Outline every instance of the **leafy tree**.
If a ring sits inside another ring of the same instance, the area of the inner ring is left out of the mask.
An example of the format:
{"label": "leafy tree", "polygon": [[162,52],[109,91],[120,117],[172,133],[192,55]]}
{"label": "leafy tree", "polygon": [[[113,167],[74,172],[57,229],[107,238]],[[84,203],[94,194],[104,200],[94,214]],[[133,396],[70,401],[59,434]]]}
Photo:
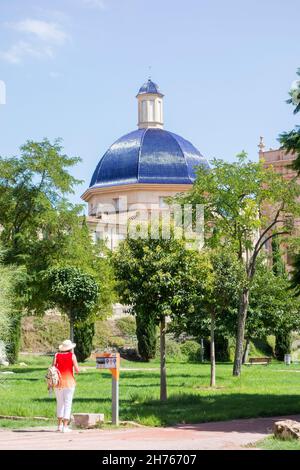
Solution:
{"label": "leafy tree", "polygon": [[[20,157],[0,158],[0,224],[3,229],[0,236],[5,248],[5,264],[13,263],[24,267],[24,276],[18,286],[18,294],[22,299],[20,311],[42,315],[49,306],[49,298],[45,273],[52,267],[70,265],[81,268],[95,277],[99,285],[100,293],[98,300],[97,316],[104,316],[110,311],[113,298],[113,273],[103,247],[93,243],[84,217],[79,217],[83,206],[70,204],[67,200],[67,195],[73,192],[78,181],[68,171],[81,159],[65,156],[59,139],[51,143],[47,138],[40,142],[29,141],[21,148]],[[15,328],[16,340],[19,328]]]}
{"label": "leafy tree", "polygon": [[119,245],[119,249],[112,253],[112,257],[117,283],[117,288],[122,302],[132,307],[132,314],[146,322],[153,322],[160,325],[160,400],[167,400],[166,359],[166,317],[168,316],[172,318],[187,314],[194,309],[194,299],[196,295],[197,285],[195,275],[195,266],[197,259],[192,251],[186,249],[184,241],[174,239],[174,235],[168,239],[164,239],[161,232],[157,238],[151,238],[149,226],[148,238],[137,237],[133,238],[128,237]]}
{"label": "leafy tree", "polygon": [[247,160],[246,154],[240,154],[236,163],[228,163],[221,160],[213,160],[213,167],[209,170],[200,167],[197,171],[197,178],[190,192],[174,199],[181,204],[188,203],[193,205],[200,204],[204,205],[205,229],[206,245],[213,247],[227,247],[234,254],[236,262],[240,263],[245,281],[239,297],[238,320],[236,336],[236,343],[233,375],[240,376],[243,353],[243,346],[246,320],[249,306],[249,295],[256,268],[258,255],[262,252],[267,242],[275,237],[290,234],[293,227],[293,215],[299,213],[299,206],[295,200],[300,193],[299,187],[295,180],[287,181],[280,175],[274,172],[272,168],[265,168],[262,162],[254,163]]}
{"label": "leafy tree", "polygon": [[[273,269],[268,266],[265,258],[260,258],[256,267],[256,271],[251,286],[249,298],[249,305],[247,319],[245,327],[245,336],[246,342],[242,360],[246,363],[249,350],[250,341],[257,338],[264,338],[269,335],[290,336],[291,331],[299,329],[300,323],[300,302],[295,296],[295,292],[291,289],[290,282],[286,274],[279,276],[274,273]],[[227,332],[234,331],[237,321],[238,303],[236,303],[236,309],[232,308],[227,311],[227,315],[223,317],[223,326]]]}
{"label": "leafy tree", "polygon": [[96,308],[99,294],[99,287],[94,277],[75,267],[68,266],[64,267],[51,268],[47,274],[46,281],[48,286],[49,296],[55,306],[68,316],[70,324],[70,337],[73,342],[74,338],[74,325],[80,325],[88,320]]}
{"label": "leafy tree", "polygon": [[43,312],[45,308],[45,299],[47,295],[42,282],[44,271],[49,268],[52,259],[59,256],[61,249],[71,230],[78,222],[78,215],[81,210],[81,206],[73,206],[67,202],[66,196],[74,191],[74,187],[79,181],[69,174],[68,169],[77,163],[81,159],[66,156],[62,151],[62,147],[58,138],[52,145],[47,138],[40,142],[27,141],[20,149],[20,157],[0,158],[0,224],[2,228],[0,237],[5,249],[4,263],[24,266],[26,275],[20,288],[23,300],[23,308],[32,312]]}
{"label": "leafy tree", "polygon": [[[228,250],[222,249],[207,249],[198,254],[198,264],[196,268],[195,276],[198,280],[199,284],[198,288],[199,298],[196,300],[195,309],[185,317],[181,316],[177,321],[176,331],[185,331],[190,334],[199,338],[210,336],[210,357],[211,367],[210,386],[216,386],[216,341],[219,341],[219,348],[218,357],[223,359],[229,343],[226,340],[234,328],[232,318],[236,317],[239,294],[242,287],[243,279],[243,274],[240,264]],[[228,316],[230,316],[229,325],[226,330],[226,325],[228,325]],[[223,358],[221,353],[223,347]]]}

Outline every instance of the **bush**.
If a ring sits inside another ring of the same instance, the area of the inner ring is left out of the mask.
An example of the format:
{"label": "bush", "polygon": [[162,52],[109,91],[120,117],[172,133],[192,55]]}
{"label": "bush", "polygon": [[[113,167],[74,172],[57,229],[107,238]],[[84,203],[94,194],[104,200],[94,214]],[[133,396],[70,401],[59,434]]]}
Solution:
{"label": "bush", "polygon": [[74,326],[74,341],[76,344],[76,348],[75,350],[76,356],[79,362],[85,361],[90,355],[92,351],[92,347],[95,330],[94,323],[86,323],[79,326]]}
{"label": "bush", "polygon": [[138,350],[139,354],[143,360],[147,362],[151,359],[155,357],[156,349],[156,343],[157,343],[156,339],[157,335],[156,330],[156,326],[152,318],[150,317],[145,318],[137,315],[136,320],[136,333],[138,344]]}
{"label": "bush", "polygon": [[[167,360],[170,359],[182,360],[183,356],[181,350],[180,343],[174,340],[173,338],[166,336],[166,354]],[[156,356],[154,357],[159,358],[160,356],[160,341],[157,341],[156,350]]]}
{"label": "bush", "polygon": [[[216,334],[215,337],[215,355],[216,361],[221,362],[228,362],[231,360],[232,356],[231,348],[229,340],[223,336]],[[210,339],[204,338],[204,358],[206,361],[210,361]]]}
{"label": "bush", "polygon": [[229,362],[230,360],[229,340],[226,337],[216,334],[215,341],[215,353],[216,361],[221,362]]}
{"label": "bush", "polygon": [[10,318],[10,326],[9,337],[7,345],[7,358],[9,362],[9,363],[13,364],[17,362],[20,348],[21,334],[21,314],[14,313]]}
{"label": "bush", "polygon": [[183,343],[180,346],[181,353],[189,360],[187,361],[196,362],[200,362],[202,358],[201,355],[201,347],[197,341],[192,340],[188,340]]}
{"label": "bush", "polygon": [[276,334],[275,351],[275,356],[277,360],[283,361],[284,359],[284,355],[286,354],[290,354],[291,352],[291,333],[282,331],[282,332]]}

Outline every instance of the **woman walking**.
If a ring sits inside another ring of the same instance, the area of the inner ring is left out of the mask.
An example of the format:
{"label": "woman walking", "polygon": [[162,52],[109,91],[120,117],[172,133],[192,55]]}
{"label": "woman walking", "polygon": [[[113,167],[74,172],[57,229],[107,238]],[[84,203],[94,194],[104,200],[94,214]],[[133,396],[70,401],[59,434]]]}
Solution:
{"label": "woman walking", "polygon": [[79,369],[76,357],[73,351],[76,345],[76,344],[69,340],[65,340],[59,347],[60,352],[56,353],[52,365],[56,367],[60,373],[60,380],[58,385],[55,389],[57,404],[58,431],[67,432],[71,431],[69,427],[68,427],[71,415],[72,402],[76,384],[74,377],[74,371],[79,374]]}

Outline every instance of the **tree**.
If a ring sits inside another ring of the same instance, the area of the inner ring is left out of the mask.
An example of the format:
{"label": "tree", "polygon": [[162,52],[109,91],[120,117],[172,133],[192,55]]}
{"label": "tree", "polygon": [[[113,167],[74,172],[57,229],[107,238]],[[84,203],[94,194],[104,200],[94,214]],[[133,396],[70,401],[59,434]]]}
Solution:
{"label": "tree", "polygon": [[86,322],[93,313],[96,307],[99,294],[99,287],[94,277],[75,267],[66,266],[50,269],[46,277],[49,293],[49,297],[55,306],[68,316],[70,324],[70,339],[74,341],[74,326]]}
{"label": "tree", "polygon": [[[71,265],[82,269],[96,278],[100,291],[95,317],[104,316],[110,311],[113,298],[113,274],[104,247],[93,243],[84,217],[79,216],[83,206],[70,204],[67,199],[68,194],[74,192],[74,187],[79,181],[69,174],[69,169],[81,159],[65,156],[59,138],[52,143],[47,138],[40,142],[28,141],[21,149],[19,158],[0,158],[0,224],[3,228],[0,236],[5,248],[5,264],[13,263],[24,268],[24,275],[18,287],[18,293],[22,298],[19,311],[42,315],[50,305],[45,273],[53,267]],[[17,340],[20,323],[15,329],[15,335]]]}
{"label": "tree", "polygon": [[62,151],[62,147],[58,138],[52,145],[47,138],[40,142],[27,141],[21,148],[19,157],[4,158],[0,156],[0,223],[2,230],[0,235],[5,251],[4,264],[14,264],[25,268],[24,282],[20,286],[23,302],[22,308],[32,312],[44,312],[47,294],[42,283],[43,274],[49,267],[53,258],[59,256],[61,249],[73,227],[78,223],[78,216],[82,207],[72,205],[66,200],[66,196],[74,191],[74,187],[79,181],[69,174],[68,169],[77,163],[81,159],[66,156]]}
{"label": "tree", "polygon": [[177,240],[171,235],[169,239],[164,239],[160,230],[158,238],[151,238],[151,230],[149,226],[148,237],[144,238],[139,237],[133,238],[127,237],[125,241],[120,244],[118,250],[112,253],[112,260],[117,281],[117,290],[123,303],[131,306],[132,313],[146,322],[154,321],[160,328],[160,399],[163,401],[167,399],[166,356],[166,345],[165,341],[166,327],[166,317],[172,318],[187,314],[194,309],[196,291],[197,287],[195,275],[195,265],[198,259],[192,251],[187,249],[183,240]]}
{"label": "tree", "polygon": [[292,233],[293,223],[293,216],[299,212],[299,206],[295,200],[300,193],[299,186],[295,180],[287,181],[280,175],[276,173],[270,168],[264,168],[263,162],[255,163],[247,160],[245,153],[238,156],[237,162],[229,163],[219,160],[214,160],[212,169],[201,168],[197,169],[197,178],[190,192],[176,198],[175,201],[181,204],[189,203],[193,205],[204,204],[205,230],[206,245],[211,247],[222,246],[231,250],[236,260],[241,265],[245,282],[239,298],[238,320],[233,375],[239,377],[241,370],[246,320],[249,306],[249,295],[257,263],[257,259],[267,243],[275,237],[286,235]]}
{"label": "tree", "polygon": [[187,316],[182,316],[178,319],[175,328],[178,332],[186,331],[187,333],[199,338],[210,336],[210,361],[211,365],[210,386],[216,386],[216,340],[220,342],[219,346],[224,348],[225,338],[230,336],[235,326],[233,318],[236,320],[236,314],[239,296],[243,283],[243,274],[240,264],[228,250],[224,249],[206,249],[198,254],[198,263],[195,274],[199,284],[197,292],[201,295],[196,300],[194,311],[190,312]]}

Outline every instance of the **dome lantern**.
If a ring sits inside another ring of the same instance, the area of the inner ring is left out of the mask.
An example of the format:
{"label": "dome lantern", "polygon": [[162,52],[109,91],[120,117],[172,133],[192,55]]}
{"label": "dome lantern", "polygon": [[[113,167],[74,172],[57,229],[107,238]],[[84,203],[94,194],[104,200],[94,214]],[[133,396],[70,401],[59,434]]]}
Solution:
{"label": "dome lantern", "polygon": [[137,95],[138,103],[138,125],[139,129],[150,128],[163,128],[163,94],[159,90],[158,86],[149,78],[147,82],[146,82],[141,86]]}

